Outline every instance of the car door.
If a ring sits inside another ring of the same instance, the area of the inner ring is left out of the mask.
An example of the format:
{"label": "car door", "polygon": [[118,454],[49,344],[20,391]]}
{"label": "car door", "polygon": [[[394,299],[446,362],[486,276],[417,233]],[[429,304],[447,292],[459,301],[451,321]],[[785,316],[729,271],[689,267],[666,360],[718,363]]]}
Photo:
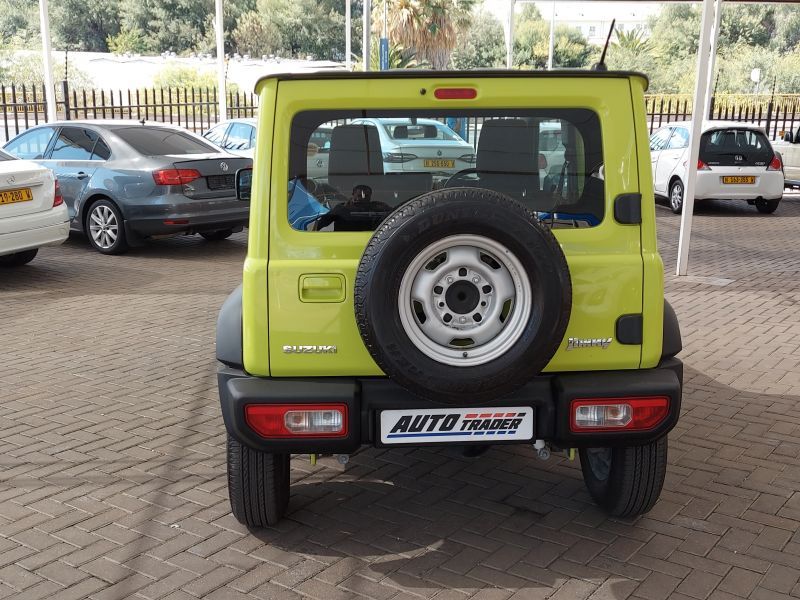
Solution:
{"label": "car door", "polygon": [[670,136],[665,148],[660,151],[655,173],[654,178],[656,185],[656,191],[666,193],[671,179],[672,175],[680,165],[682,158],[689,143],[689,130],[684,127],[678,126],[673,128]]}
{"label": "car door", "polygon": [[667,184],[658,180],[657,175],[657,166],[661,153],[665,148],[672,133],[672,127],[664,127],[654,132],[650,137],[651,165],[654,182],[654,187],[657,192],[664,192]]}
{"label": "car door", "polygon": [[222,123],[217,125],[216,125],[204,133],[202,137],[203,137],[213,144],[221,148],[223,147],[225,136],[230,125],[229,123]]}
{"label": "car door", "polygon": [[94,131],[83,127],[63,126],[60,130],[45,159],[42,163],[53,170],[58,179],[64,200],[67,205],[71,220],[75,217],[87,185],[93,173],[102,161],[99,156],[94,154],[95,147],[100,139],[99,135]]}

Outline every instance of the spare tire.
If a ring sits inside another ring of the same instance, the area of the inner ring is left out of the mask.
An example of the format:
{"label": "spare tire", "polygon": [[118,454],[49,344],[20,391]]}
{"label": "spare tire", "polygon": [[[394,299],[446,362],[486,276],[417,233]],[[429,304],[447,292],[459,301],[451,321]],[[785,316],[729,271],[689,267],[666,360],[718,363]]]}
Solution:
{"label": "spare tire", "polygon": [[571,311],[571,282],[565,257],[551,231],[538,222],[534,214],[504,194],[481,188],[452,188],[430,192],[403,205],[390,214],[372,236],[362,256],[356,276],[354,301],[356,321],[364,344],[379,367],[392,379],[419,396],[452,404],[472,404],[501,397],[521,387],[547,365],[563,339]]}

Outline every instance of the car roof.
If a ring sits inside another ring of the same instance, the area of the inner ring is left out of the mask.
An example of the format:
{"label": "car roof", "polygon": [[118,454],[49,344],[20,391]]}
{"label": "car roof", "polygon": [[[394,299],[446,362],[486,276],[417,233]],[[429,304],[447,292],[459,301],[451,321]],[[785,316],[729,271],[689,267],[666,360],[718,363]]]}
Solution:
{"label": "car roof", "polygon": [[116,129],[126,127],[144,127],[146,128],[155,127],[172,129],[180,131],[187,131],[187,130],[169,123],[165,123],[154,121],[147,121],[143,122],[133,119],[86,119],[82,120],[59,120],[46,123],[41,123],[35,127],[43,127],[48,126],[53,127],[66,126],[97,127],[107,129]]}
{"label": "car roof", "polygon": [[234,123],[244,123],[255,126],[257,125],[257,118],[253,117],[237,117],[221,121],[215,125],[220,125]]}
{"label": "car roof", "polygon": [[273,73],[266,74],[257,79],[256,87],[263,81],[271,79],[284,80],[315,80],[392,79],[410,79],[495,78],[543,78],[641,78],[644,82],[645,91],[649,84],[649,79],[645,74],[633,71],[609,71],[574,69],[563,69],[546,71],[537,70],[490,69],[441,71],[409,69],[402,69],[379,71],[349,71],[337,69],[321,69],[295,72]]}
{"label": "car roof", "polygon": [[[702,122],[702,132],[706,132],[723,129],[748,129],[765,133],[765,127],[754,123],[739,122],[735,121],[715,120],[710,120]],[[678,126],[691,128],[692,121],[688,120],[665,123],[662,127],[673,127]]]}

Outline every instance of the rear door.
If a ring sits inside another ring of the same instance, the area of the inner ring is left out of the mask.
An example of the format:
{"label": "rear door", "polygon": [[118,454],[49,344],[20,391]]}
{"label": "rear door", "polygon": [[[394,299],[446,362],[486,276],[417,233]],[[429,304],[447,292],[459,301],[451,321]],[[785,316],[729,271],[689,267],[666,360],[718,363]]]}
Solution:
{"label": "rear door", "polygon": [[658,162],[662,152],[666,147],[672,132],[672,127],[664,127],[654,132],[650,137],[650,143],[651,165],[654,183],[654,187],[657,192],[662,193],[666,193],[666,182],[659,180],[657,169]]}
{"label": "rear door", "polygon": [[57,136],[42,164],[50,168],[58,179],[62,195],[69,211],[70,219],[74,218],[78,207],[91,177],[102,161],[94,153],[95,147],[101,137],[95,131],[85,128],[69,126],[65,126],[60,128]]}
{"label": "rear door", "polygon": [[657,191],[666,193],[668,189],[670,178],[680,164],[682,159],[689,144],[689,130],[684,127],[678,126],[673,128],[670,136],[665,148],[660,151],[656,168],[655,178]]}

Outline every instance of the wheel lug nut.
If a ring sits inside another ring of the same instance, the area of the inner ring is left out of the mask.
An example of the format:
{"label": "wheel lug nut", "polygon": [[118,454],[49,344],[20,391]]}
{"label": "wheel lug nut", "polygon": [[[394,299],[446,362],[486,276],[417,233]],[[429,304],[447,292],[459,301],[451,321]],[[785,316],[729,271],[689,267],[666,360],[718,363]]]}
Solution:
{"label": "wheel lug nut", "polygon": [[466,317],[462,317],[464,316],[460,317],[460,319],[459,319],[461,323],[466,323]]}
{"label": "wheel lug nut", "polygon": [[473,277],[472,281],[477,284],[480,280],[480,278],[476,276],[477,277]]}
{"label": "wheel lug nut", "polygon": [[453,283],[454,279],[453,277],[449,276],[446,279],[447,283],[449,284]]}

